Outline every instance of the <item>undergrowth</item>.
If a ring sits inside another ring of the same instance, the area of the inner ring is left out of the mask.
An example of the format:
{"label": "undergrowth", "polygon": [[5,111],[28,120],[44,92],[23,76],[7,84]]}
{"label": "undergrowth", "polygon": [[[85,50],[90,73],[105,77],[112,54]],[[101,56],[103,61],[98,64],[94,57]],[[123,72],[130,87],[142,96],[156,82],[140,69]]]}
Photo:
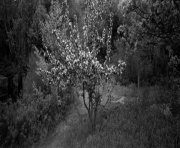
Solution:
{"label": "undergrowth", "polygon": [[89,136],[86,143],[84,147],[87,148],[152,148],[150,147],[157,148],[171,148],[180,147],[180,144],[178,143],[179,137],[180,127],[180,123],[176,118],[172,117],[167,117],[161,113],[153,110],[147,110],[142,112],[138,104],[134,104],[132,105],[120,105],[111,110],[111,112],[103,123],[94,135]]}
{"label": "undergrowth", "polygon": [[46,96],[41,92],[39,91],[35,93],[31,94],[24,94],[23,97],[19,98],[17,102],[13,104],[11,100],[5,103],[0,103],[0,115],[1,113],[0,120],[0,147],[5,148],[27,147],[38,141],[42,140],[47,136],[49,132],[53,130],[57,124],[64,119],[69,108],[70,103],[72,103],[72,93],[71,95],[70,90],[69,88],[68,92],[63,92],[63,95],[61,95],[61,98],[56,95],[46,95]]}
{"label": "undergrowth", "polygon": [[93,134],[88,128],[88,120],[85,120],[83,123],[77,122],[69,126],[68,132],[64,136],[61,145],[67,148],[180,148],[180,139],[179,135],[180,131],[180,122],[178,116],[174,116],[168,112],[169,113],[165,113],[166,107],[167,109],[166,103],[169,103],[168,99],[172,95],[166,90],[156,86],[154,87],[149,87],[143,88],[139,91],[135,90],[138,94],[139,98],[133,101],[129,100],[125,101],[125,104],[118,103],[109,105],[106,109],[103,107],[99,109],[96,130]]}
{"label": "undergrowth", "polygon": [[126,101],[125,105],[119,104],[111,108],[107,114],[105,119],[98,127],[96,133],[88,137],[84,148],[153,148],[176,148],[180,147],[180,122],[177,115],[176,117],[169,114],[168,115],[163,113],[161,107],[163,103],[167,102],[166,98],[170,97],[165,95],[167,91],[163,92],[165,93],[159,91],[158,88],[147,88],[140,91],[139,97],[140,97],[138,101],[130,102]]}

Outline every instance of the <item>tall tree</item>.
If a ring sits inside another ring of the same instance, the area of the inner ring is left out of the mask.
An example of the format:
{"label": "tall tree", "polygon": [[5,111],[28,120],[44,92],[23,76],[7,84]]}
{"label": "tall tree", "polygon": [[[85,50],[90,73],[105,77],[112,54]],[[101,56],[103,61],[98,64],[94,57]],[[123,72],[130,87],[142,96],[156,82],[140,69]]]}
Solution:
{"label": "tall tree", "polygon": [[[165,1],[155,0],[153,1],[149,0],[145,0],[141,1],[139,0],[135,1],[131,0],[129,1],[125,1],[121,3],[120,9],[124,14],[123,25],[120,25],[118,31],[121,36],[121,40],[125,41],[127,45],[125,46],[129,48],[129,53],[134,54],[132,53],[136,53],[130,51],[134,51],[136,43],[138,43],[137,50],[139,54],[138,58],[141,62],[141,67],[144,72],[148,64],[152,68],[151,72],[148,75],[152,77],[157,77],[159,80],[159,77],[165,77],[170,76],[173,68],[168,65],[169,61],[174,61],[170,59],[176,59],[175,63],[178,62],[177,58],[173,58],[176,54],[179,58],[179,52],[177,52],[179,48],[179,17],[179,2],[170,0]],[[136,69],[140,72],[140,68]],[[127,62],[127,67],[129,65]],[[148,77],[144,77],[144,79]]]}
{"label": "tall tree", "polygon": [[[28,32],[29,34],[29,29],[31,25],[33,14],[35,12],[36,6],[36,1],[32,1],[28,0],[24,1],[20,0],[15,1],[13,0],[4,0],[0,2],[1,4],[1,11],[0,15],[1,15],[0,19],[2,26],[0,26],[3,31],[2,42],[4,43],[2,49],[1,47],[2,52],[1,57],[2,55],[1,61],[3,66],[3,70],[0,69],[2,72],[2,74],[12,79],[17,73],[18,77],[18,93],[19,93],[23,86],[22,85],[23,83],[22,78],[26,75],[28,68],[27,66],[29,53],[31,52],[31,46],[29,43]],[[8,89],[11,90],[12,88]]]}

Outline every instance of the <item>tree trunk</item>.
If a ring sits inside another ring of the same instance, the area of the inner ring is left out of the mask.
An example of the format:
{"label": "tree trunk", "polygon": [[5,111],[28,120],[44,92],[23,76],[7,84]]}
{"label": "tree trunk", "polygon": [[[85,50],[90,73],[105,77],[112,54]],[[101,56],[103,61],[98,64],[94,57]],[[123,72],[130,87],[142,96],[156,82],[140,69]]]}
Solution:
{"label": "tree trunk", "polygon": [[94,110],[94,114],[93,125],[93,131],[97,130],[96,129],[96,123],[97,111],[97,104]]}
{"label": "tree trunk", "polygon": [[20,94],[23,89],[23,77],[21,73],[21,71],[18,75],[18,95],[20,95]]}
{"label": "tree trunk", "polygon": [[140,87],[140,70],[139,61],[138,63],[138,91]]}

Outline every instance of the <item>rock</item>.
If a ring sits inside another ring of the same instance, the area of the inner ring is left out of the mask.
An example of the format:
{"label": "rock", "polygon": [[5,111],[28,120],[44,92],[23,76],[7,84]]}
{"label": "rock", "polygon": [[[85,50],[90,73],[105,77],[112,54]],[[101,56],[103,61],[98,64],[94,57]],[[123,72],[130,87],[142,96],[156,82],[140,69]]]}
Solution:
{"label": "rock", "polygon": [[125,104],[126,97],[124,96],[121,97],[121,98],[115,101],[114,100],[110,102],[115,103]]}
{"label": "rock", "polygon": [[120,98],[116,100],[112,100],[111,102],[113,103],[117,103],[124,104],[127,102],[131,102],[138,101],[138,98],[136,97],[131,97],[121,96]]}

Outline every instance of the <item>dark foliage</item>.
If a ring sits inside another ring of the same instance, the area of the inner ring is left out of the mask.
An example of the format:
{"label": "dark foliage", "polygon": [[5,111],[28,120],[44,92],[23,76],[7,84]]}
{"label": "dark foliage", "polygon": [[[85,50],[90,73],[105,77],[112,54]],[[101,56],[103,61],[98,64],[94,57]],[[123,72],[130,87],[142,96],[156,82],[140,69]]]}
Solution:
{"label": "dark foliage", "polygon": [[50,95],[44,96],[42,92],[38,91],[32,95],[23,94],[25,95],[23,97],[18,99],[16,103],[12,103],[12,101],[11,100],[5,103],[0,103],[0,115],[1,113],[0,120],[0,147],[6,148],[10,147],[15,148],[26,147],[31,145],[34,143],[44,139],[48,134],[51,131],[56,127],[56,125],[64,119],[69,108],[72,103],[72,99],[73,97],[71,91],[70,92],[70,88],[68,92],[63,92],[63,97],[59,97],[54,95]]}

